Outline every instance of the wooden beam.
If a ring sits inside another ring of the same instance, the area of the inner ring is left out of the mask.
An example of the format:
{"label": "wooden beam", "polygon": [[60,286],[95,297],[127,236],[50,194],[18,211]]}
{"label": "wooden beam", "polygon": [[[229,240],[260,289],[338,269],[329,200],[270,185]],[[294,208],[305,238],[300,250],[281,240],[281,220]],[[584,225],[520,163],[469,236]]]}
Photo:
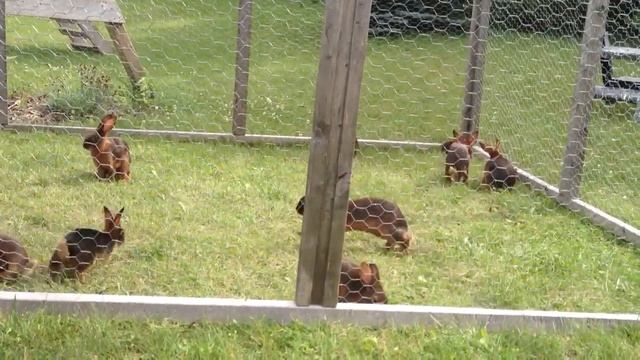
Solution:
{"label": "wooden beam", "polygon": [[355,144],[355,132],[371,5],[371,0],[357,0],[353,1],[331,0],[326,3],[325,23],[321,41],[322,45],[316,88],[316,98],[311,149],[308,168],[306,198],[299,258],[296,291],[296,304],[303,306],[312,304],[332,307],[336,305],[338,285],[352,161]]}
{"label": "wooden beam", "polygon": [[640,325],[640,315],[632,313],[600,313],[494,309],[429,306],[360,304],[338,304],[336,308],[316,307],[297,307],[292,301],[149,296],[83,294],[71,293],[5,292],[0,290],[0,314],[39,312],[62,315],[107,317],[115,319],[168,320],[190,323],[205,321],[223,323],[248,323],[261,320],[268,320],[281,324],[300,322],[310,325],[327,322],[363,326],[378,327],[389,326],[398,327],[415,326],[430,327],[483,328],[489,331],[514,330],[569,330],[576,327],[595,326],[607,327]]}
{"label": "wooden beam", "polygon": [[232,117],[233,121],[232,126],[232,133],[237,136],[242,136],[246,134],[247,127],[246,122],[248,107],[249,70],[250,58],[251,35],[252,15],[252,6],[253,0],[239,0],[237,40],[236,49],[236,66],[234,92],[234,104]]}
{"label": "wooden beam", "polygon": [[[307,144],[311,142],[311,137],[303,136],[265,135],[255,134],[251,134],[243,136],[235,136],[229,133],[194,132],[190,131],[164,130],[130,129],[121,128],[113,130],[114,135],[122,135],[146,137],[154,137],[177,140],[198,141],[227,142],[253,144],[294,145]],[[410,149],[419,150],[440,149],[441,143],[433,143],[409,141],[359,139],[360,147],[367,147],[383,149]],[[64,134],[79,133],[83,134],[95,128],[73,126],[55,125],[23,124],[12,123],[2,130],[17,132],[30,132],[43,131]]]}
{"label": "wooden beam", "polygon": [[77,21],[77,26],[81,29],[83,33],[92,43],[96,47],[97,51],[103,54],[114,54],[114,50],[111,41],[105,40],[97,29],[92,22],[88,21]]}
{"label": "wooden beam", "polygon": [[7,63],[6,40],[6,14],[5,1],[0,1],[0,127],[8,125],[9,116],[8,109],[8,95],[7,72]]}
{"label": "wooden beam", "polygon": [[6,12],[8,15],[31,16],[57,19],[80,20],[94,21],[116,23],[124,24],[124,18],[116,0],[6,0]]}
{"label": "wooden beam", "polygon": [[114,46],[120,60],[123,65],[128,76],[134,85],[138,85],[140,80],[144,77],[145,73],[141,63],[137,55],[123,23],[105,23],[106,27],[114,44]]}
{"label": "wooden beam", "polygon": [[463,102],[462,117],[460,127],[460,131],[470,133],[479,127],[479,121],[481,105],[487,40],[489,29],[492,0],[473,0],[472,17],[470,23],[470,42],[469,59],[465,84],[465,93]]}
{"label": "wooden beam", "polygon": [[594,81],[599,65],[602,48],[602,40],[605,33],[606,20],[609,0],[591,0],[588,6],[583,35],[580,63],[576,81],[571,112],[571,116],[568,128],[568,136],[559,188],[559,201],[566,203],[572,199],[578,198],[585,155],[588,132],[588,123],[595,90]]}

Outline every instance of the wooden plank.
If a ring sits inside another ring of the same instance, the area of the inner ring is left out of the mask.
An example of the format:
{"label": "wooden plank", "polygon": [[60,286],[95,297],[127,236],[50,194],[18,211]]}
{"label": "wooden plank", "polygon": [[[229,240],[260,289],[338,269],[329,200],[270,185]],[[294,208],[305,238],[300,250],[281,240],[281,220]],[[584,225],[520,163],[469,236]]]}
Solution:
{"label": "wooden plank", "polygon": [[83,37],[73,36],[69,36],[69,37],[71,41],[71,46],[75,48],[79,48],[94,49],[95,47],[93,43],[88,39]]}
{"label": "wooden plank", "polygon": [[104,39],[96,27],[91,22],[87,21],[78,21],[77,26],[81,29],[83,33],[91,42],[95,47],[97,51],[103,54],[114,54],[114,50],[111,42]]}
{"label": "wooden plank", "polygon": [[[326,4],[324,29],[321,36],[321,51],[316,86],[316,95],[312,137],[310,147],[310,155],[308,164],[306,198],[299,255],[295,301],[298,306],[319,305],[323,302],[324,278],[326,274],[326,251],[320,248],[322,243],[328,244],[332,196],[327,196],[328,182],[334,180],[337,173],[336,159],[331,159],[331,155],[335,158],[338,154],[330,154],[332,121],[341,121],[338,113],[331,117],[329,113],[336,112],[335,107],[342,103],[337,98],[344,98],[344,89],[337,88],[340,94],[331,94],[337,80],[339,49],[350,48],[350,43],[341,44],[340,40],[345,41],[347,37],[341,36],[344,26],[351,27],[341,16],[353,15],[353,3],[330,0]],[[342,51],[343,61],[346,52]]]}
{"label": "wooden plank", "polygon": [[76,21],[63,19],[54,19],[58,26],[58,29],[61,33],[66,34],[70,32],[79,32],[80,30],[78,26],[77,25]]}
{"label": "wooden plank", "polygon": [[312,138],[307,177],[306,199],[299,258],[296,291],[296,304],[303,306],[312,305],[335,306],[337,299],[337,290],[348,195],[348,186],[351,174],[351,164],[355,143],[355,125],[357,116],[359,91],[366,43],[367,31],[363,31],[364,27],[368,28],[368,16],[371,6],[371,0],[344,1],[333,0],[326,3],[325,23],[321,41],[321,54],[316,89],[316,98]]}
{"label": "wooden plank", "polygon": [[6,33],[6,22],[5,1],[0,1],[0,74],[0,127],[8,125],[9,116],[8,109],[8,94],[7,71]]}
{"label": "wooden plank", "polygon": [[614,88],[602,86],[596,86],[595,88],[594,97],[600,99],[608,99],[618,101],[640,104],[640,91],[618,88]]}
{"label": "wooden plank", "polygon": [[6,0],[6,14],[11,15],[30,16],[59,19],[97,21],[124,24],[124,18],[118,5],[115,0],[12,0]]}
{"label": "wooden plank", "polygon": [[568,128],[568,137],[561,174],[558,199],[562,202],[566,202],[571,199],[578,198],[583,168],[588,131],[588,124],[594,92],[594,82],[602,50],[602,39],[605,33],[606,18],[609,0],[591,0],[588,6],[582,42],[582,48],[579,68],[577,76],[571,111],[571,116]]}
{"label": "wooden plank", "polygon": [[[312,137],[300,136],[266,135],[253,134],[242,136],[235,136],[229,133],[219,133],[165,130],[127,129],[120,128],[113,131],[115,135],[122,135],[146,137],[153,137],[176,140],[182,140],[191,142],[198,141],[224,142],[246,144],[269,144],[286,146],[308,144]],[[361,147],[368,147],[382,149],[403,149],[426,150],[440,148],[441,143],[430,143],[424,142],[362,139],[358,139]],[[3,130],[17,132],[27,132],[44,131],[63,134],[84,133],[93,129],[92,128],[84,127],[57,125],[19,124],[14,123],[8,126]]]}
{"label": "wooden plank", "polygon": [[310,325],[327,322],[370,327],[407,327],[415,326],[430,327],[483,328],[489,331],[520,330],[543,330],[554,331],[569,330],[579,327],[592,326],[607,327],[640,325],[640,316],[636,313],[602,313],[490,309],[429,306],[359,304],[338,304],[336,308],[316,307],[299,307],[290,301],[275,300],[229,299],[182,297],[114,295],[23,292],[12,292],[0,291],[0,313],[6,315],[16,313],[43,312],[62,315],[107,317],[116,319],[167,320],[189,323],[206,321],[220,323],[249,323],[259,320],[269,320],[283,325],[298,321]]}
{"label": "wooden plank", "polygon": [[246,134],[246,122],[248,107],[249,68],[250,60],[251,31],[252,17],[252,6],[253,0],[239,0],[237,39],[236,58],[236,66],[234,92],[234,104],[232,118],[232,132],[234,135],[241,136]]}
{"label": "wooden plank", "polygon": [[613,46],[607,46],[603,48],[603,53],[604,53],[612,57],[634,61],[640,60],[640,49],[636,48],[623,47]]}
{"label": "wooden plank", "polygon": [[486,48],[490,21],[490,15],[492,0],[473,0],[472,17],[470,23],[470,44],[469,59],[465,84],[465,93],[463,102],[462,117],[460,127],[460,131],[470,133],[479,127],[479,121],[481,105]]}
{"label": "wooden plank", "polygon": [[[356,140],[357,117],[359,108],[360,95],[368,37],[369,23],[372,5],[372,0],[356,0],[355,5],[353,19],[345,19],[353,24],[349,34],[348,32],[351,49],[344,68],[348,69],[346,77],[342,122],[337,128],[340,138],[338,145],[337,176],[333,195],[334,199],[332,211],[330,237],[328,244],[326,274],[324,280],[322,305],[332,307],[336,305],[343,249],[344,227],[347,212],[352,165]],[[336,86],[342,86],[337,77]],[[343,68],[342,64],[338,63],[339,68]],[[347,29],[346,25],[343,30]]]}
{"label": "wooden plank", "polygon": [[130,79],[134,84],[138,84],[145,74],[144,69],[136,53],[132,43],[126,31],[124,24],[120,23],[106,23],[106,27],[114,44],[116,52],[118,55],[124,67],[126,72]]}

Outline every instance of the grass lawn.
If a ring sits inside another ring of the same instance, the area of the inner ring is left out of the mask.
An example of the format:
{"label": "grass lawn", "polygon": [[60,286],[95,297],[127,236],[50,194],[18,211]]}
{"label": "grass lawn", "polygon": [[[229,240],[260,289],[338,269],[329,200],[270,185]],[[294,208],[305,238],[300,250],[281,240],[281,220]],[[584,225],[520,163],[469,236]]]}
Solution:
{"label": "grass lawn", "polygon": [[[293,208],[305,189],[307,148],[175,142],[131,137],[133,181],[129,184],[101,184],[92,177],[92,164],[77,135],[0,133],[0,166],[7,176],[0,176],[0,231],[19,237],[31,255],[45,264],[58,240],[75,227],[101,227],[101,206],[125,207],[126,244],[115,253],[110,262],[91,271],[88,284],[49,285],[40,274],[15,285],[17,290],[283,299],[293,298],[301,220]],[[355,232],[346,236],[345,256],[357,261],[366,260],[378,263],[390,303],[586,311],[635,312],[640,304],[640,252],[522,185],[512,192],[486,193],[475,191],[482,164],[474,161],[470,187],[442,185],[441,153],[367,149],[355,160],[351,197],[374,195],[397,201],[408,220],[417,242],[406,257],[382,252],[383,240]],[[189,357],[188,351],[243,355],[242,351],[288,351],[300,357],[310,354],[416,356],[427,347],[436,357],[473,356],[534,351],[554,357],[587,357],[589,345],[605,355],[618,343],[621,351],[638,352],[638,329],[605,334],[583,330],[564,336],[506,333],[486,335],[480,330],[369,330],[344,327],[211,326],[188,328],[168,323],[79,320],[36,315],[10,318],[0,322],[0,351],[22,353],[16,339],[25,339],[43,353],[57,353],[56,343],[85,341],[72,335],[86,332],[117,333],[115,340],[106,336],[90,339],[105,355],[124,347],[135,358],[149,349]],[[164,110],[121,117],[118,127],[229,132],[234,69],[235,1],[183,2],[141,0],[122,4],[130,34],[157,95],[153,102]],[[574,40],[494,33],[490,36],[481,124],[483,139],[501,138],[507,153],[518,165],[555,184],[559,178],[579,49]],[[361,137],[440,142],[458,124],[466,68],[467,39],[433,34],[407,38],[370,39],[362,93],[358,132]],[[308,134],[312,116],[323,7],[316,2],[258,1],[254,6],[255,17],[251,69],[249,133],[290,135]],[[637,130],[626,105],[605,106],[594,104],[582,193],[585,199],[636,225],[640,224],[637,181],[640,176]],[[9,87],[12,93],[43,94],[62,82],[78,82],[77,64],[92,63],[118,83],[127,83],[117,58],[71,52],[52,22],[12,16],[8,20]],[[95,118],[71,118],[68,124],[96,125]],[[174,331],[185,335],[185,343],[172,341]],[[65,349],[72,358],[79,346]],[[411,342],[424,344],[424,348],[405,345]]]}
{"label": "grass lawn", "polygon": [[4,359],[99,358],[140,359],[156,358],[199,359],[324,359],[452,359],[465,358],[484,359],[507,358],[584,359],[603,358],[634,359],[640,351],[640,332],[638,328],[600,329],[578,329],[565,333],[538,333],[523,331],[510,331],[498,333],[488,333],[482,329],[461,330],[448,328],[432,329],[415,328],[378,330],[337,325],[304,326],[300,325],[281,326],[260,322],[250,325],[231,324],[227,325],[196,324],[180,325],[169,322],[139,322],[97,318],[59,317],[37,314],[20,317],[11,316],[0,319],[0,356]]}
{"label": "grass lawn", "polygon": [[[220,144],[180,143],[148,139],[130,139],[133,156],[133,181],[129,184],[101,184],[92,177],[92,165],[79,136],[47,134],[16,134],[0,133],[1,168],[12,169],[12,176],[0,177],[0,187],[7,189],[0,197],[1,229],[20,237],[33,257],[46,262],[60,236],[76,227],[101,226],[101,206],[125,207],[126,245],[117,251],[108,266],[97,267],[85,286],[70,284],[52,287],[40,278],[18,284],[20,290],[33,290],[292,299],[301,220],[293,208],[305,187],[307,148],[250,147]],[[441,184],[441,155],[436,152],[409,153],[398,151],[379,153],[368,148],[355,162],[351,196],[375,195],[395,200],[407,216],[417,242],[407,257],[384,253],[382,240],[360,233],[348,233],[344,255],[357,261],[366,260],[378,262],[391,303],[401,303],[597,311],[635,311],[640,303],[640,259],[638,250],[615,242],[613,237],[523,186],[516,191],[490,194],[473,190],[477,179],[468,187]],[[478,179],[480,162],[476,160],[472,175]]]}

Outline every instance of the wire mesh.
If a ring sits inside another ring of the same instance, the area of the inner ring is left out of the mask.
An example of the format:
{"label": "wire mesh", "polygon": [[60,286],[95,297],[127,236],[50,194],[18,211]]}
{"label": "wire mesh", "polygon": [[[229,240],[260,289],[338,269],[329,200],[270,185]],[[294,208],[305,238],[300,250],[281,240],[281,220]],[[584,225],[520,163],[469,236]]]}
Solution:
{"label": "wire mesh", "polygon": [[[354,159],[339,297],[341,301],[606,311],[635,309],[640,302],[637,270],[640,261],[631,249],[615,245],[612,237],[520,183],[510,191],[478,192],[486,176],[484,159],[469,153],[466,184],[446,180],[444,166],[451,151],[423,144],[457,143],[464,160],[473,141],[453,138],[452,130],[459,128],[469,57],[470,1],[374,1],[358,120],[358,139],[413,141],[421,143],[417,148],[360,146]],[[0,271],[21,272],[24,256],[9,236],[17,238],[40,264],[24,281],[7,283],[4,288],[77,292],[267,298],[292,298],[301,224],[293,209],[305,190],[307,147],[249,146],[122,136],[130,151],[131,181],[98,181],[105,154],[115,173],[127,173],[113,165],[124,156],[96,145],[93,154],[79,147],[84,137],[71,134],[0,133],[0,165],[15,176],[0,178],[0,229],[10,234],[0,237]],[[230,0],[180,2],[147,0],[119,3],[126,21],[126,30],[145,69],[145,80],[132,87],[119,57],[70,48],[71,39],[59,31],[59,24],[46,18],[7,16],[10,124],[82,125],[96,130],[105,112],[118,113],[116,128],[230,133],[233,105],[238,3]],[[586,1],[493,1],[487,45],[478,140],[521,168],[554,185],[559,183],[578,64]],[[287,1],[266,0],[253,3],[247,127],[248,134],[310,136],[325,3],[311,0]],[[609,106],[596,100],[591,117],[581,197],[638,226],[635,179],[638,172],[633,105],[618,102]],[[107,260],[96,260],[84,282],[49,283],[48,261],[66,234],[93,225],[103,206],[128,209],[122,219],[128,240]],[[638,46],[638,7],[634,1],[612,2],[607,30],[616,46]],[[634,75],[638,62],[615,59],[615,73]],[[509,163],[494,160],[492,178],[513,177]],[[108,39],[104,24],[96,22],[95,27]]]}

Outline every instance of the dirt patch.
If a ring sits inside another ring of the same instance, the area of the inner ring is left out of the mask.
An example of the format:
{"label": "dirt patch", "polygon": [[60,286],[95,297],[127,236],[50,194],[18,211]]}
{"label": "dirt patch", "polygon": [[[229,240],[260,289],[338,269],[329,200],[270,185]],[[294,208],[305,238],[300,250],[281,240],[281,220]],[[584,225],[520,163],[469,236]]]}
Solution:
{"label": "dirt patch", "polygon": [[9,118],[9,123],[32,124],[57,124],[69,119],[65,114],[52,111],[50,107],[47,103],[47,95],[33,96],[24,95],[26,96],[11,95],[8,102]]}

